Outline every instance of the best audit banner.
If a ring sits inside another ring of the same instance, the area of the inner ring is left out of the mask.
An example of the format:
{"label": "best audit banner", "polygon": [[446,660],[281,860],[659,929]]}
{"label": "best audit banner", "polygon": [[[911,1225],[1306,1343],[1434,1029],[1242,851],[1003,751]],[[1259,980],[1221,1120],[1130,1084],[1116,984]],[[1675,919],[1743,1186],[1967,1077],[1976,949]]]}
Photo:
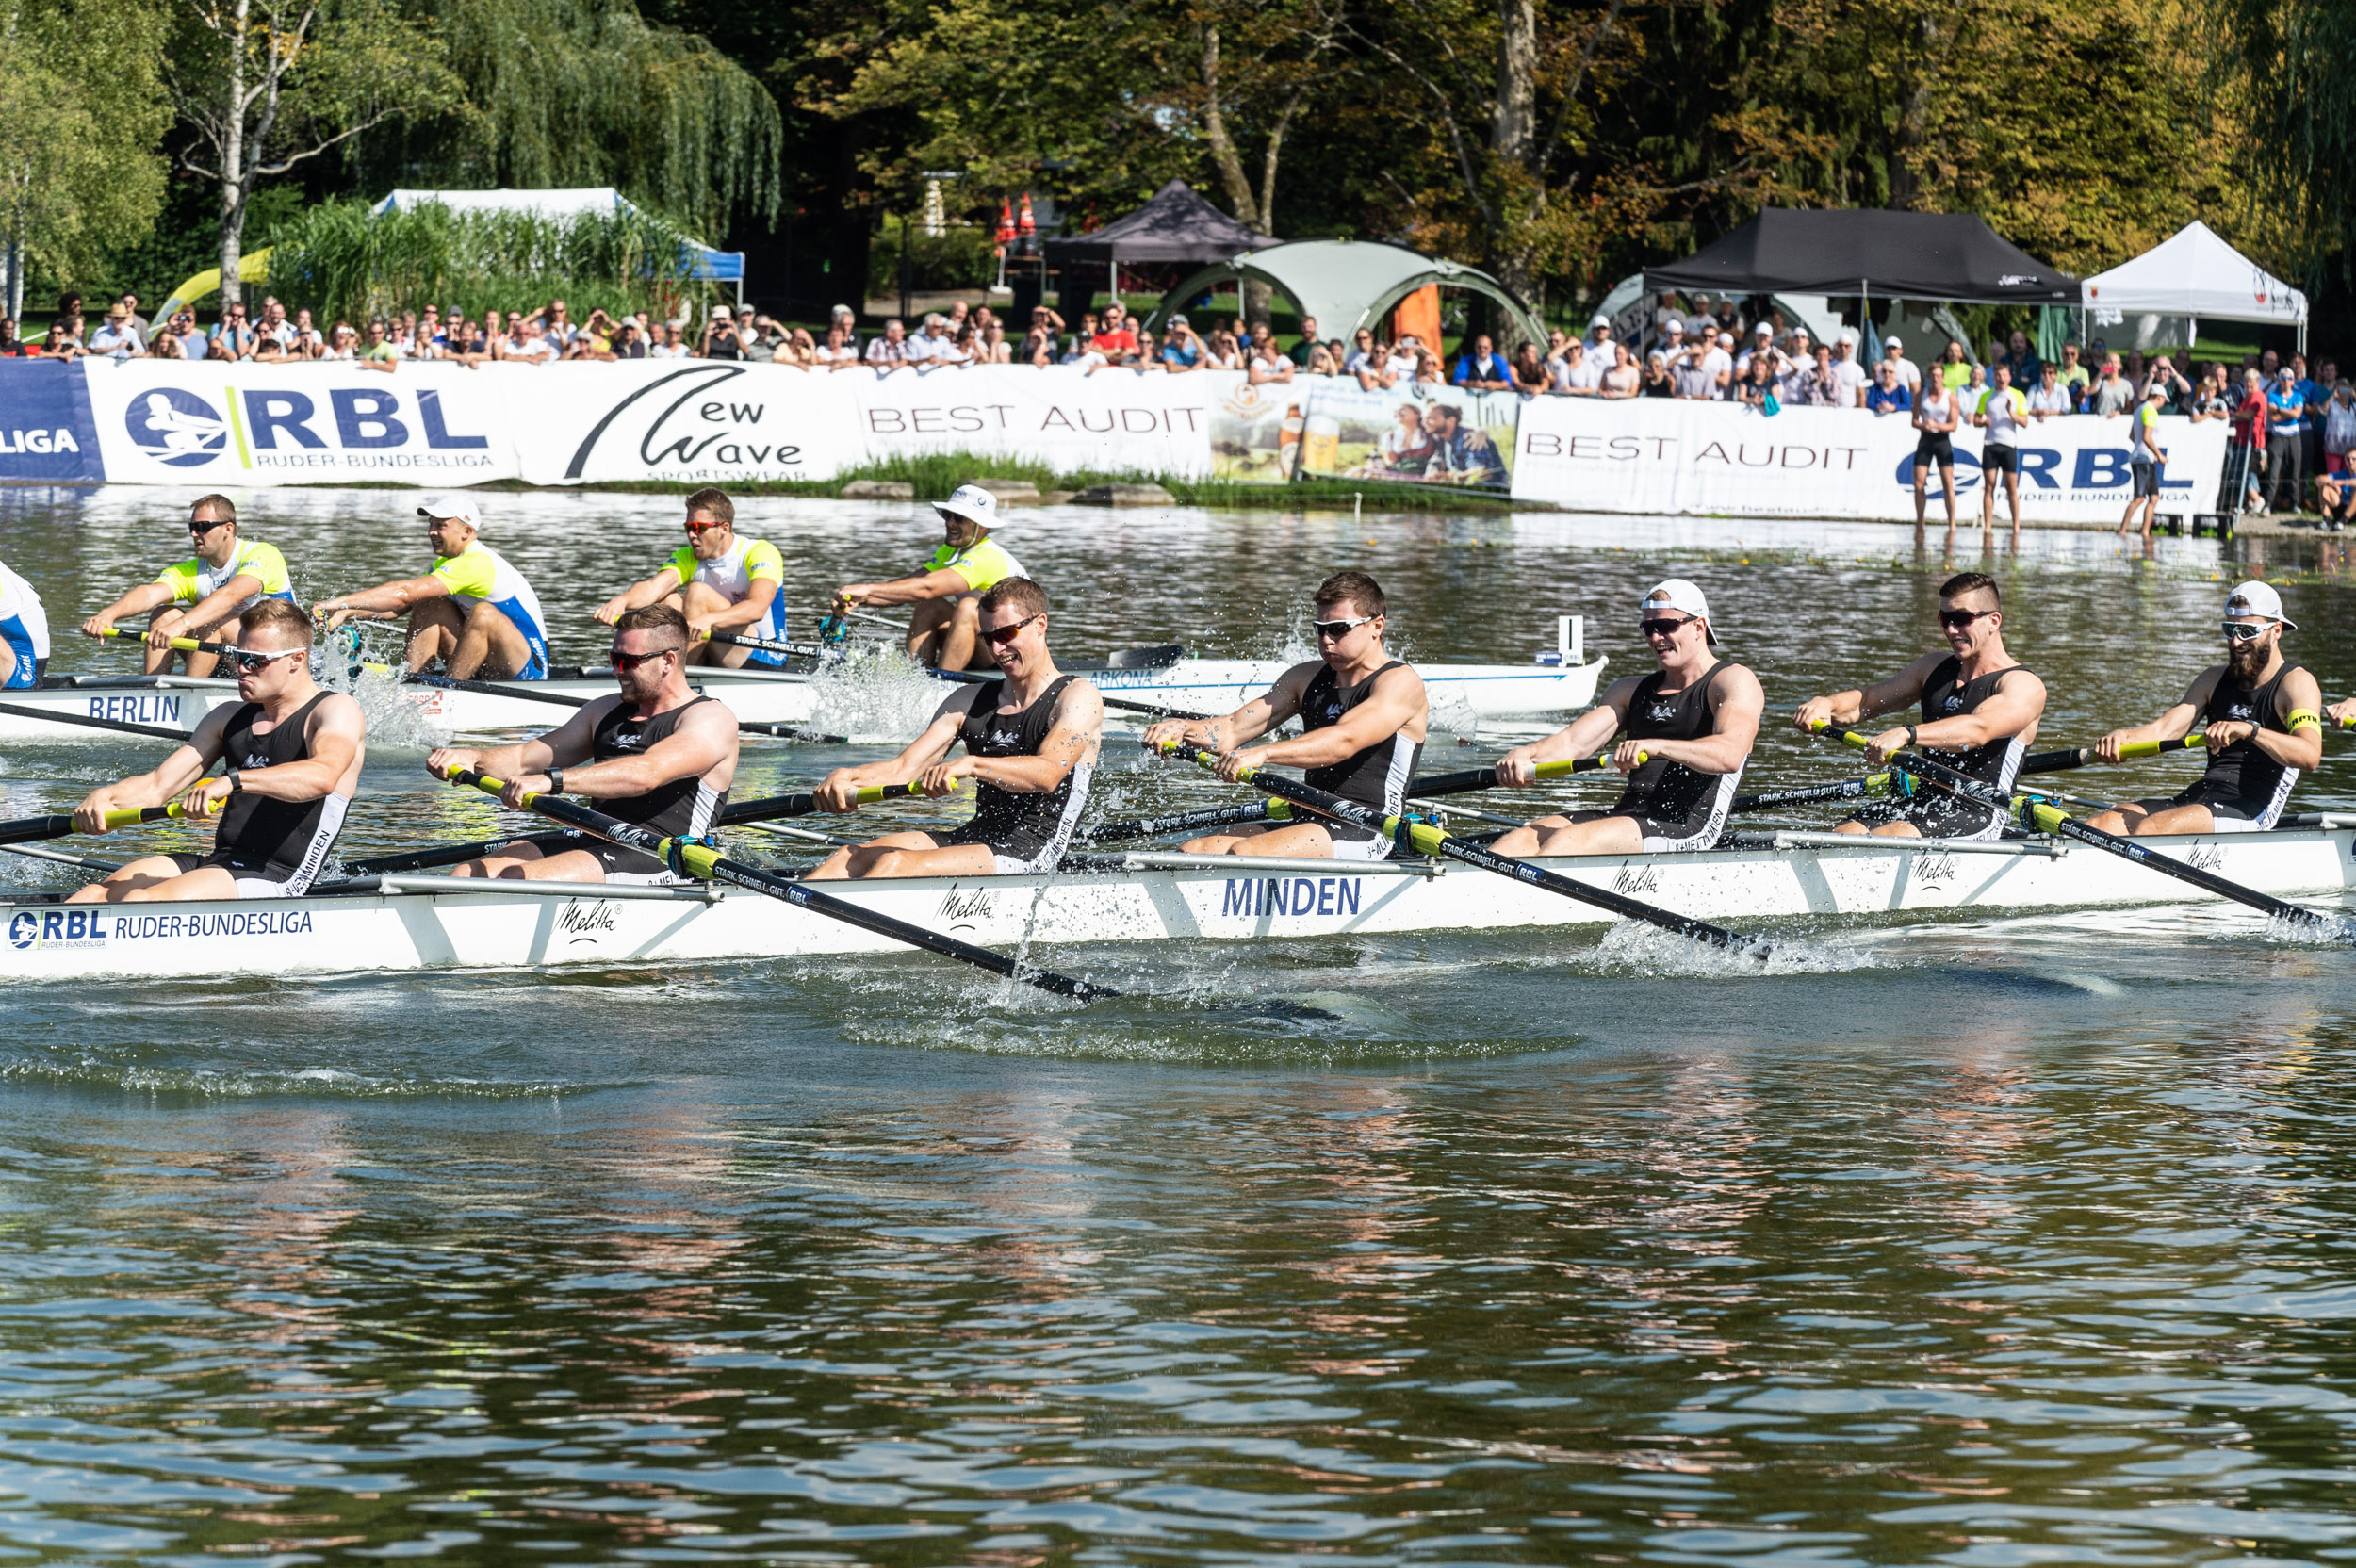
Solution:
{"label": "best audit banner", "polygon": [[856,461],[878,463],[901,456],[949,453],[1008,457],[1045,464],[1060,472],[1141,473],[1202,479],[1210,473],[1210,375],[1105,368],[986,366],[859,369],[825,373],[830,392],[856,407],[859,448]]}
{"label": "best audit banner", "polygon": [[[1771,416],[1738,405],[1680,400],[1549,398],[1531,399],[1521,413],[1513,498],[1594,512],[1911,520],[1916,433],[1904,416],[1877,416],[1863,410],[1787,408]],[[2020,445],[2021,514],[2043,521],[2117,522],[2133,490],[2127,419],[2075,416],[2037,422]],[[2168,458],[2161,478],[2162,510],[2213,511],[2228,437],[2228,422],[2161,419],[2157,442]],[[1976,517],[1981,504],[1980,432],[1968,427],[1954,436],[1958,510]],[[1932,515],[1943,518],[1942,488],[1935,468],[1928,484]],[[2000,488],[1996,514],[2009,515]]]}

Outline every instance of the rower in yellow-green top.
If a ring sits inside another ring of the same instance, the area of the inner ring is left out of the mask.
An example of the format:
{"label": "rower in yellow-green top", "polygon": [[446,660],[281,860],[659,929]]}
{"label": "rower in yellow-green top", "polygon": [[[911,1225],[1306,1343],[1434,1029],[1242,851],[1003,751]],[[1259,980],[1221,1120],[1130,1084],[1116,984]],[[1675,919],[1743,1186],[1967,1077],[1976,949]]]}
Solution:
{"label": "rower in yellow-green top", "polygon": [[915,605],[907,639],[908,657],[934,667],[962,670],[992,667],[979,638],[979,596],[1001,581],[1031,575],[990,535],[999,525],[996,497],[981,486],[967,484],[934,507],[944,526],[945,541],[919,572],[887,581],[847,584],[836,591],[836,612],[859,606]]}
{"label": "rower in yellow-green top", "polygon": [[[293,600],[288,568],[281,552],[273,545],[240,537],[234,502],[224,496],[210,493],[192,503],[188,528],[196,555],[166,568],[151,581],[133,587],[82,624],[81,630],[93,637],[106,637],[118,621],[153,612],[146,637],[145,670],[150,675],[167,672],[179,655],[169,646],[173,637],[235,642],[243,611],[265,599]],[[213,653],[188,652],[187,673],[194,678],[212,675],[217,660]]]}
{"label": "rower in yellow-green top", "polygon": [[606,601],[595,613],[596,620],[613,626],[629,611],[660,602],[679,610],[689,623],[691,639],[684,662],[708,665],[783,667],[785,653],[709,642],[712,631],[782,641],[788,637],[781,551],[767,540],[744,538],[734,531],[735,510],[731,499],[719,488],[706,487],[686,498],[684,524],[690,542],[673,554],[656,573]]}

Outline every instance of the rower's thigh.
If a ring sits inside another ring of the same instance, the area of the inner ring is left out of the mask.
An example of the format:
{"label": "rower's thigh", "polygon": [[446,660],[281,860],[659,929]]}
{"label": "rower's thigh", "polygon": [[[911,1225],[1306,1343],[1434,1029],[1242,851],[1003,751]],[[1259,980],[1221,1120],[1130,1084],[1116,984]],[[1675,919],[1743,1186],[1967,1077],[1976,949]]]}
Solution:
{"label": "rower's thigh", "polygon": [[532,880],[597,883],[604,881],[603,863],[595,853],[584,850],[565,850],[553,854],[538,853],[530,860],[517,860],[515,869],[499,872],[499,875]]}
{"label": "rower's thigh", "polygon": [[129,898],[133,890],[155,886],[181,874],[176,861],[168,856],[150,856],[137,858],[123,865],[100,882],[88,885],[69,896],[65,903],[122,902]]}
{"label": "rower's thigh", "polygon": [[995,853],[986,844],[965,844],[935,848],[878,848],[873,844],[852,854],[851,875],[859,878],[880,878],[994,874],[996,869]]}
{"label": "rower's thigh", "polygon": [[706,582],[694,581],[687,584],[681,595],[671,596],[668,601],[690,616],[715,613],[729,608],[732,601]]}
{"label": "rower's thigh", "polygon": [[1903,821],[1894,821],[1871,829],[1872,836],[1901,838],[1919,838],[1922,835],[1913,823]]}
{"label": "rower's thigh", "polygon": [[[182,901],[206,899],[227,900],[237,898],[237,882],[234,874],[224,867],[204,866],[191,871],[170,875],[144,885],[129,887],[110,902]],[[166,859],[164,864],[176,870],[176,864]]]}
{"label": "rower's thigh", "polygon": [[1633,816],[1600,814],[1573,822],[1562,829],[1544,835],[1540,853],[1547,856],[1623,854],[1642,853],[1644,839],[1642,826]]}
{"label": "rower's thigh", "polygon": [[1234,835],[1236,841],[1229,853],[1242,857],[1332,858],[1333,839],[1319,824],[1308,823],[1253,829],[1237,829]]}
{"label": "rower's thigh", "polygon": [[2129,831],[2132,836],[2140,837],[2171,834],[2197,834],[2210,832],[2216,825],[2214,816],[2205,805],[2187,805],[2170,808],[2143,815],[2139,821],[2131,819]]}

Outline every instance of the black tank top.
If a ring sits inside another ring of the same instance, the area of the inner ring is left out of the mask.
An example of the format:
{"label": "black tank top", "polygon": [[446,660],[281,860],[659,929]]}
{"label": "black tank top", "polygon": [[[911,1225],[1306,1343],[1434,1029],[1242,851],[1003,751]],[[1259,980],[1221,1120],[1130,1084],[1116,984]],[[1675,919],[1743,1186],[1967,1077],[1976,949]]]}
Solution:
{"label": "black tank top", "polygon": [[[216,849],[257,864],[292,865],[302,863],[326,815],[329,796],[307,802],[286,802],[241,792],[229,799],[217,830]],[[308,760],[311,754],[307,731],[308,719],[319,704],[332,694],[322,691],[266,734],[255,734],[253,725],[266,711],[260,703],[245,703],[233,713],[222,730],[222,763],[241,769],[261,769]]]}
{"label": "black tank top", "polygon": [[[1668,672],[1659,671],[1641,678],[1632,695],[1624,730],[1627,739],[1694,740],[1715,731],[1708,698],[1716,678],[1731,662],[1721,659],[1699,678],[1671,696],[1660,693]],[[1632,772],[1614,813],[1633,812],[1671,821],[1689,816],[1706,794],[1717,788],[1723,776],[1699,772],[1664,759],[1650,759]]]}
{"label": "black tank top", "polygon": [[[2022,667],[2017,665],[1977,676],[1967,681],[1960,680],[1961,658],[1951,655],[1935,667],[1924,682],[1921,703],[1922,720],[1926,723],[1970,713],[1994,694],[2002,677]],[[1923,748],[1926,756],[1995,789],[2010,792],[2024,745],[2021,737],[1998,737],[1964,751]]]}
{"label": "black tank top", "polygon": [[[1306,784],[1395,815],[1403,809],[1405,788],[1414,776],[1423,746],[1396,733],[1335,763],[1305,771]],[[1342,688],[1330,665],[1319,670],[1309,681],[1301,696],[1301,712],[1305,730],[1313,731],[1333,726],[1369,696],[1381,676],[1404,664],[1394,659],[1360,682]]]}
{"label": "black tank top", "polygon": [[[700,838],[710,833],[729,791],[712,791],[698,776],[669,781],[640,796],[596,801],[597,810],[667,837]],[[642,720],[631,715],[630,703],[620,700],[598,721],[593,735],[592,759],[593,762],[643,754],[674,732],[683,716],[696,705],[717,699],[699,695],[688,703]]]}
{"label": "black tank top", "polygon": [[[1035,839],[1042,844],[1055,841],[1079,785],[1082,801],[1092,765],[1075,764],[1055,790],[1041,793],[1014,792],[982,781],[975,788],[976,810],[969,830],[990,842],[1013,842]],[[972,757],[1037,757],[1053,727],[1055,707],[1062,692],[1076,677],[1059,676],[1030,706],[1012,713],[996,712],[996,700],[1004,688],[996,684],[975,688],[973,703],[957,736]]]}
{"label": "black tank top", "polygon": [[[2282,788],[2286,773],[2295,781],[2297,770],[2288,768],[2258,750],[2253,739],[2246,738],[2210,755],[2201,787],[2203,797],[2217,800],[2267,800]],[[2206,723],[2232,721],[2255,722],[2261,728],[2279,733],[2289,732],[2279,711],[2279,689],[2289,674],[2305,666],[2286,662],[2272,678],[2252,689],[2233,683],[2229,671],[2219,676],[2205,708]]]}

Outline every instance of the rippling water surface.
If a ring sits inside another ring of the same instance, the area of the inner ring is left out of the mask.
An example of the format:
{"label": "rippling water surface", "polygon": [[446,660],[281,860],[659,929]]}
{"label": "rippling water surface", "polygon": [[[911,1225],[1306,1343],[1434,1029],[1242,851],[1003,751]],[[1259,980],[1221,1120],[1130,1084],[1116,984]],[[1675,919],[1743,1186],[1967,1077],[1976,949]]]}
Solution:
{"label": "rippling water surface", "polygon": [[[1056,952],[1055,963],[1158,998],[1070,1008],[914,956],[598,972],[109,984],[0,996],[0,1560],[977,1563],[2210,1563],[2356,1557],[2355,955],[2205,904],[2099,912],[1794,924],[1796,961],[1770,974],[1619,930]],[[1276,653],[1298,636],[1301,591],[1341,564],[1382,576],[1415,657],[1521,661],[1576,612],[1621,672],[1638,665],[1634,596],[1671,570],[1700,580],[1776,710],[1884,671],[1927,645],[1936,582],[1955,565],[1903,530],[1810,525],[1062,511],[1021,513],[1006,539],[1058,597],[1057,644],[1082,652],[1173,639],[1218,653]],[[2203,542],[2120,555],[2106,535],[2039,534],[2000,560],[2012,650],[2049,679],[2051,744],[2156,712],[2215,652],[2217,600],[2250,563]],[[489,535],[540,587],[564,658],[597,651],[587,609],[672,547],[678,504],[664,498],[489,496]],[[0,555],[37,582],[61,622],[171,559],[186,497],[122,490],[0,494]],[[424,553],[401,492],[257,496],[248,531],[286,547],[307,596],[417,570]],[[912,565],[934,530],[899,508],[754,500],[747,525],[785,545],[803,621],[826,585]],[[489,804],[428,783],[413,749],[376,751],[347,853],[490,830]],[[2300,652],[2337,696],[2356,680],[2336,552],[2273,545]],[[0,750],[0,812],[57,809],[153,751],[109,743]],[[1750,776],[1762,787],[1838,777],[1844,763],[1788,731],[1769,735]],[[1219,787],[1114,756],[1109,802],[1207,801]],[[858,753],[757,743],[741,791],[764,793]],[[2299,804],[2356,805],[2345,739]],[[2180,760],[2071,782],[2151,793],[2189,771]],[[121,668],[127,656],[60,637],[60,668]],[[68,873],[27,862],[0,867],[16,886],[62,887]],[[1321,1016],[1228,1005],[1270,995],[1314,1001]]]}

